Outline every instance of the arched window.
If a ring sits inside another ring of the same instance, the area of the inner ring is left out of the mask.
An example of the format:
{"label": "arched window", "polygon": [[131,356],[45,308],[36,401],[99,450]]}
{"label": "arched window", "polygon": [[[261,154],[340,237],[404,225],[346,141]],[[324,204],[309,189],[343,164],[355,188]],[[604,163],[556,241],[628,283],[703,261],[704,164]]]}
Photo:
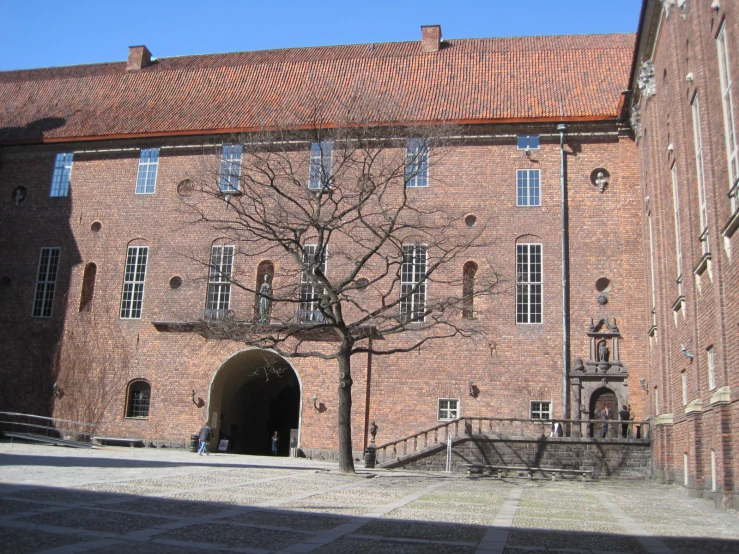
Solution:
{"label": "arched window", "polygon": [[475,277],[478,267],[476,263],[472,261],[468,261],[463,267],[463,309],[462,314],[464,319],[472,319],[474,315],[474,287]]}
{"label": "arched window", "polygon": [[[273,286],[274,272],[274,265],[270,260],[266,260],[259,263],[257,270],[255,289],[254,317],[256,322],[261,319],[260,306],[260,301],[261,297],[259,293],[260,289],[265,281],[265,276],[268,277],[267,281],[271,287]],[[269,301],[267,305],[271,312],[271,301]]]}
{"label": "arched window", "polygon": [[130,383],[128,387],[126,417],[131,418],[148,418],[149,414],[150,399],[151,393],[151,387],[149,383],[143,380],[135,380]]}
{"label": "arched window", "polygon": [[95,263],[90,263],[85,266],[84,272],[81,295],[80,299],[79,312],[87,312],[91,311],[93,296],[94,298],[94,292],[97,268]]}

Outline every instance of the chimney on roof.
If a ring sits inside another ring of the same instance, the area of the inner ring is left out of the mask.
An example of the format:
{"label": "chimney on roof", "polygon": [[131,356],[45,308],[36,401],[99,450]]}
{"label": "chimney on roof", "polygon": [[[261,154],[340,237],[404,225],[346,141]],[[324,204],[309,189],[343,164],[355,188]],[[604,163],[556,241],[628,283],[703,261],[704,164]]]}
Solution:
{"label": "chimney on roof", "polygon": [[151,65],[151,53],[146,46],[142,45],[140,46],[130,46],[129,51],[126,69],[128,71],[136,71]]}
{"label": "chimney on roof", "polygon": [[441,26],[439,25],[421,26],[422,36],[422,52],[434,52],[439,51],[441,39]]}

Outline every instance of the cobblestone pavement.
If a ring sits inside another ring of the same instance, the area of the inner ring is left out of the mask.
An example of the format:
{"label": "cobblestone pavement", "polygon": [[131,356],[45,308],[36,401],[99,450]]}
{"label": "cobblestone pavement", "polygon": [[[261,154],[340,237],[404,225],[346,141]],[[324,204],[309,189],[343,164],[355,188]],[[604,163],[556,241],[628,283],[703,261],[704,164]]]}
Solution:
{"label": "cobblestone pavement", "polygon": [[678,487],[659,486],[645,481],[602,482],[501,480],[413,472],[360,470],[354,477],[338,474],[335,463],[315,460],[224,455],[199,456],[184,451],[116,448],[78,450],[55,447],[0,443],[0,553],[201,554],[212,552],[268,553],[519,554],[649,553],[658,554],[739,553],[739,518],[734,514],[716,510],[707,502],[690,498]]}

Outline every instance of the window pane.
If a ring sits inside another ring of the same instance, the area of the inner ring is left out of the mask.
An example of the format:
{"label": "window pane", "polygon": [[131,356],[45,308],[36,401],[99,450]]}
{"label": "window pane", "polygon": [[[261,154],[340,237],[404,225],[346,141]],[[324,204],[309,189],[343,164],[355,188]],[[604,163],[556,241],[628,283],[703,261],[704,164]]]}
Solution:
{"label": "window pane", "polygon": [[121,308],[120,317],[124,319],[136,319],[141,317],[146,269],[148,254],[148,247],[129,247],[127,251],[126,262],[124,273],[124,280],[121,299]]}
{"label": "window pane", "polygon": [[63,197],[68,196],[68,192],[71,175],[73,157],[73,153],[60,153],[56,155],[52,179],[50,194],[51,197]]}

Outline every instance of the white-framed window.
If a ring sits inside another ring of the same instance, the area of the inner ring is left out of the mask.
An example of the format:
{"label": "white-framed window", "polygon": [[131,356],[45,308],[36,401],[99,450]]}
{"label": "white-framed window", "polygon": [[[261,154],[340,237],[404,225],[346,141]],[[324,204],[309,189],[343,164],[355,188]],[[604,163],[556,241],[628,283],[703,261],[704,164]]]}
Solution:
{"label": "white-framed window", "polygon": [[701,242],[702,252],[704,255],[710,251],[708,237],[708,222],[705,183],[704,161],[703,154],[701,123],[700,109],[698,95],[696,94],[691,104],[692,118],[694,134],[695,161],[697,176],[697,184],[699,203],[700,238]]}
{"label": "white-framed window", "polygon": [[711,491],[717,491],[716,476],[716,455],[714,450],[712,448],[711,453]]}
{"label": "white-framed window", "polygon": [[404,322],[421,322],[425,321],[426,291],[426,284],[425,280],[427,268],[428,249],[427,245],[419,244],[407,244],[402,246],[403,260],[401,270],[401,282],[400,319]]}
{"label": "white-framed window", "polygon": [[149,149],[142,149],[140,152],[137,180],[135,194],[154,194],[158,167],[159,152],[159,148],[151,148]]}
{"label": "white-framed window", "polygon": [[214,245],[211,250],[211,254],[206,302],[206,316],[213,318],[220,318],[225,316],[229,309],[230,303],[231,285],[234,251],[234,246],[230,245]]}
{"label": "white-framed window", "polygon": [[713,346],[712,346],[707,349],[707,358],[708,380],[708,384],[709,390],[714,390],[716,386],[715,379],[715,352]]}
{"label": "white-framed window", "polygon": [[146,270],[148,254],[148,246],[128,246],[127,253],[121,302],[120,319],[137,319],[141,318]]}
{"label": "white-framed window", "polygon": [[677,167],[676,163],[673,163],[671,169],[671,175],[673,195],[674,220],[674,224],[676,247],[677,280],[679,291],[679,295],[682,296],[682,259],[681,236],[680,208],[679,195],[679,189],[677,175]]}
{"label": "white-framed window", "polygon": [[438,401],[438,412],[437,419],[440,421],[445,421],[457,419],[459,416],[459,399],[440,399]]}
{"label": "white-framed window", "polygon": [[737,140],[732,88],[726,30],[726,24],[724,21],[717,36],[717,45],[721,92],[725,132],[726,147],[729,177],[732,211],[737,209],[737,184],[739,177],[739,160],[737,154]]}
{"label": "white-framed window", "polygon": [[651,210],[647,216],[648,222],[650,257],[650,273],[651,285],[652,307],[652,325],[656,326],[657,322],[656,315],[656,283],[655,270],[654,237]]}
{"label": "white-framed window", "polygon": [[219,190],[226,193],[238,191],[241,171],[241,161],[243,148],[241,144],[227,144],[222,146],[219,180]]}
{"label": "white-framed window", "polygon": [[407,140],[406,149],[405,179],[406,187],[428,187],[429,158],[429,147],[425,140],[415,138]]}
{"label": "white-framed window", "polygon": [[308,244],[303,246],[303,260],[304,268],[301,275],[300,304],[300,308],[299,319],[303,322],[321,322],[323,317],[320,311],[320,301],[321,297],[324,293],[324,289],[316,285],[311,277],[318,269],[322,275],[326,275],[327,267],[327,252],[324,246],[322,256],[317,256],[317,245],[313,244]]}
{"label": "white-framed window", "polygon": [[659,393],[659,389],[655,385],[654,390],[654,403],[655,415],[660,415]]}
{"label": "white-framed window", "polygon": [[314,190],[330,188],[332,175],[333,145],[332,141],[322,141],[311,143],[309,174],[309,189]]}
{"label": "white-framed window", "polygon": [[516,324],[542,324],[542,288],[543,284],[542,271],[542,244],[516,244]]}
{"label": "white-framed window", "polygon": [[517,169],[517,206],[540,206],[540,169]]}
{"label": "white-framed window", "polygon": [[33,317],[46,318],[51,317],[60,257],[60,247],[43,247],[41,249],[37,274],[37,278],[32,315]]}
{"label": "white-framed window", "polygon": [[540,141],[539,135],[519,135],[517,138],[517,150],[530,150],[539,149]]}
{"label": "white-framed window", "polygon": [[540,419],[547,420],[551,419],[551,401],[530,401],[530,419]]}
{"label": "white-framed window", "polygon": [[684,369],[681,373],[682,396],[682,402],[684,406],[688,404],[688,390],[687,373]]}
{"label": "white-framed window", "polygon": [[71,178],[73,159],[73,153],[58,153],[56,155],[50,191],[50,197],[64,197],[68,196],[69,186]]}

